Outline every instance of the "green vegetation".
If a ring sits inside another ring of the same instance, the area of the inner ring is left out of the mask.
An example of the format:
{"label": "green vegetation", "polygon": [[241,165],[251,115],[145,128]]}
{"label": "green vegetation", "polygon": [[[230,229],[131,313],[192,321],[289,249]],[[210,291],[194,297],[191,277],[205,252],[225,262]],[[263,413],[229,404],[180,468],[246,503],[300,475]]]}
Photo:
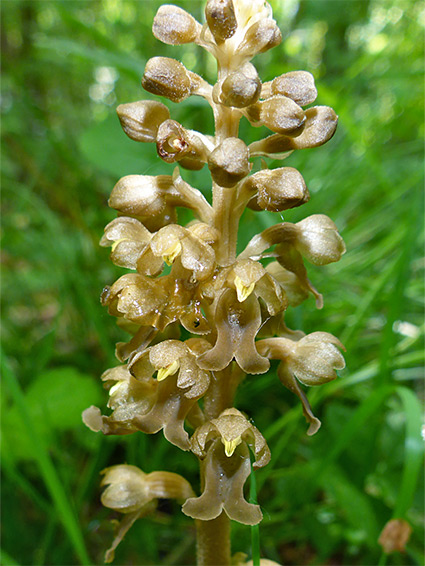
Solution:
{"label": "green vegetation", "polygon": [[[253,414],[272,451],[272,463],[256,474],[256,486],[251,486],[251,497],[260,501],[265,517],[257,532],[234,523],[233,549],[258,559],[258,553],[286,565],[423,565],[422,448],[420,434],[423,379],[423,263],[419,256],[423,243],[423,34],[425,22],[424,3],[407,0],[276,0],[271,2],[285,41],[255,61],[263,81],[290,70],[310,70],[318,80],[318,104],[329,105],[340,115],[336,136],[322,148],[293,153],[284,164],[300,170],[313,197],[303,208],[286,211],[283,218],[293,223],[310,214],[323,213],[335,220],[349,250],[339,263],[308,272],[325,299],[324,310],[316,311],[313,298],[288,314],[288,325],[310,332],[322,329],[340,338],[347,348],[347,366],[338,380],[309,392],[309,399],[323,427],[315,437],[308,437],[300,406],[273,373],[247,379],[238,392],[237,407]],[[114,344],[125,336],[97,300],[103,287],[124,272],[113,266],[98,244],[104,225],[116,215],[105,203],[116,181],[125,174],[171,174],[174,167],[159,160],[152,145],[132,143],[122,132],[114,108],[119,103],[149,98],[139,85],[146,60],[157,54],[179,58],[193,70],[211,79],[212,62],[194,46],[170,47],[159,43],[151,34],[151,23],[160,2],[130,0],[2,0],[1,9],[3,75],[2,86],[2,320],[2,508],[3,514],[2,565],[45,565],[99,564],[112,539],[111,515],[99,502],[99,473],[104,467],[125,462],[149,472],[160,469],[177,472],[196,483],[197,462],[163,440],[162,434],[107,438],[92,433],[81,423],[81,411],[91,404],[106,405],[98,376],[114,363]],[[157,518],[139,520],[117,552],[116,564],[193,564],[195,535],[192,523],[174,503],[162,502]],[[405,518],[414,528],[405,552],[385,555],[377,541],[383,526],[392,518]],[[212,125],[207,105],[199,98],[172,106],[174,118],[189,128],[204,122],[203,132]],[[276,214],[245,212],[245,234],[241,246],[255,233],[276,222]],[[201,19],[202,2],[174,2]],[[253,142],[258,131],[241,125],[243,138]],[[189,171],[182,174],[195,183]]]}

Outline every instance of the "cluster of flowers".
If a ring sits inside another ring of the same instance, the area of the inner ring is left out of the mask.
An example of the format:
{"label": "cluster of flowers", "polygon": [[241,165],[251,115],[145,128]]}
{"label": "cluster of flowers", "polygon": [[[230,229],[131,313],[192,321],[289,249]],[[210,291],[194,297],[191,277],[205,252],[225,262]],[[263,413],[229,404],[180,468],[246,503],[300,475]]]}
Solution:
{"label": "cluster of flowers", "polygon": [[[91,429],[106,434],[155,433],[162,430],[168,441],[184,450],[190,450],[200,459],[203,491],[198,498],[185,478],[168,472],[145,473],[131,465],[116,466],[105,471],[103,504],[127,515],[106,558],[112,561],[114,549],[136,518],[152,510],[157,497],[183,499],[183,513],[206,522],[225,512],[231,519],[253,526],[263,518],[259,507],[244,501],[243,486],[251,471],[249,447],[255,456],[254,468],[266,465],[271,456],[263,435],[233,405],[234,392],[246,374],[263,374],[269,370],[271,360],[279,360],[278,373],[281,382],[299,397],[312,435],[320,426],[300,385],[319,385],[337,377],[335,371],[344,367],[340,341],[324,331],[308,334],[286,328],[283,317],[287,307],[300,305],[312,292],[319,308],[323,299],[307,277],[304,259],[316,266],[338,261],[346,249],[333,221],[323,214],[313,215],[297,223],[282,222],[254,236],[240,255],[235,255],[239,220],[245,208],[278,212],[305,204],[310,197],[302,175],[294,167],[267,168],[263,159],[263,169],[251,174],[252,157],[286,158],[293,150],[319,146],[329,140],[335,132],[338,117],[330,107],[319,106],[302,109],[313,102],[317,94],[312,74],[302,71],[286,73],[263,85],[250,59],[281,43],[281,34],[264,0],[208,0],[205,11],[206,23],[202,25],[183,9],[169,5],[161,6],[154,19],[153,32],[160,41],[173,45],[194,42],[212,54],[218,61],[218,79],[214,87],[174,59],[156,56],[147,62],[141,85],[149,92],[179,102],[194,94],[203,97],[213,109],[216,130],[214,137],[186,129],[170,117],[169,109],[159,101],[149,100],[121,105],[117,110],[124,132],[135,141],[156,143],[158,155],[165,161],[196,171],[207,165],[212,176],[212,203],[184,180],[177,165],[172,175],[128,175],[115,185],[109,203],[120,215],[106,227],[101,246],[112,246],[111,259],[116,265],[132,270],[103,291],[102,302],[133,337],[128,343],[118,343],[116,353],[121,365],[105,372],[102,377],[109,391],[109,417],[93,406],[84,412],[84,421]],[[247,146],[238,136],[238,124],[243,116],[254,126],[266,126],[273,134]],[[177,223],[177,208],[191,208],[195,219],[184,227]],[[181,326],[194,337],[181,341]]]}

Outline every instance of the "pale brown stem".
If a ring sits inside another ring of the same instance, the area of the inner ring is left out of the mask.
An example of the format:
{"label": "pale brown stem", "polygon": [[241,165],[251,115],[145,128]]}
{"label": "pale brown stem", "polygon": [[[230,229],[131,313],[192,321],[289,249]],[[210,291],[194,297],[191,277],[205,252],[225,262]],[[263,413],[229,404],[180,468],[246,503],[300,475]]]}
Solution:
{"label": "pale brown stem", "polygon": [[234,188],[223,188],[214,183],[213,186],[214,212],[214,226],[218,231],[220,235],[219,244],[217,250],[217,262],[222,266],[226,266],[231,264],[235,261],[237,245],[237,237],[239,221],[239,215],[235,214],[235,192]]}
{"label": "pale brown stem", "polygon": [[[235,214],[236,194],[236,188],[224,188],[213,182],[213,224],[220,235],[216,255],[217,263],[222,266],[229,266],[235,261],[236,255],[237,238],[240,214]],[[230,521],[224,510],[219,517],[210,521],[196,521],[197,531],[197,566],[230,566],[231,562],[230,527]],[[210,388],[204,398],[204,413],[206,420],[217,418],[223,410],[233,406],[233,400],[236,389],[241,377],[240,372],[234,371],[232,363],[228,368],[219,372],[212,372]],[[230,137],[237,137],[241,113],[237,110],[212,103],[215,121],[215,144],[218,145]],[[223,68],[218,60],[219,65],[218,72],[219,80],[225,77],[228,72],[227,66]],[[203,468],[201,461],[201,487],[204,483]]]}
{"label": "pale brown stem", "polygon": [[197,535],[197,566],[229,566],[231,562],[230,535],[230,521],[224,510],[219,517],[210,521],[196,521]]}

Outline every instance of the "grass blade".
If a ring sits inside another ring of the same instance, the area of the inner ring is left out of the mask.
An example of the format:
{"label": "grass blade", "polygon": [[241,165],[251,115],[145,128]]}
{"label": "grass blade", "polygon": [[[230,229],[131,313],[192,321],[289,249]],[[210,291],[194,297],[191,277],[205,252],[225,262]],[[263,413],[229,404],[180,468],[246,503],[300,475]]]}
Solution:
{"label": "grass blade", "polygon": [[[260,545],[259,524],[251,526],[251,542],[252,554],[253,566],[260,566]],[[255,471],[251,464],[250,487],[250,503],[257,504],[257,492]]]}
{"label": "grass blade", "polygon": [[76,554],[83,565],[90,565],[91,563],[85,545],[82,533],[76,516],[69,501],[41,436],[39,435],[26,406],[25,399],[21,389],[7,362],[5,357],[2,353],[1,358],[2,374],[19,411],[28,434],[30,436],[33,449],[33,456],[36,461],[47,489],[51,497],[57,512],[58,518],[62,524],[74,548]]}
{"label": "grass blade", "polygon": [[404,517],[412,504],[417,483],[422,464],[423,456],[423,443],[421,437],[420,430],[422,421],[421,408],[420,403],[413,391],[405,387],[398,386],[396,390],[402,402],[406,421],[405,452],[403,473],[394,512],[394,518]]}

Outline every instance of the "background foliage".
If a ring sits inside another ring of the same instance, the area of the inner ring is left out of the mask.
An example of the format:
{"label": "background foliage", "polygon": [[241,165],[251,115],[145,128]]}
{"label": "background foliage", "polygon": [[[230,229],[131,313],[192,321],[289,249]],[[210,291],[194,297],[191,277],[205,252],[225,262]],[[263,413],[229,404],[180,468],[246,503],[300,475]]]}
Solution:
{"label": "background foliage", "polygon": [[[324,423],[319,434],[308,439],[299,404],[279,383],[274,373],[248,378],[239,392],[237,406],[251,415],[269,443],[274,458],[269,466],[257,474],[257,492],[265,517],[260,527],[261,554],[282,564],[403,565],[423,564],[420,417],[423,354],[422,231],[423,45],[424,3],[411,0],[277,0],[271,3],[285,39],[280,47],[254,60],[264,81],[289,70],[306,69],[316,76],[319,93],[318,103],[333,106],[341,119],[336,135],[325,147],[295,153],[284,163],[300,169],[313,196],[307,206],[285,213],[285,220],[295,221],[314,213],[326,213],[337,223],[349,250],[339,264],[309,271],[312,279],[325,296],[325,309],[316,312],[313,299],[288,314],[289,324],[308,332],[326,330],[341,338],[347,348],[347,368],[337,381],[308,392],[315,411]],[[167,444],[160,435],[105,438],[83,428],[80,415],[85,406],[107,402],[97,376],[114,364],[114,343],[124,336],[97,301],[101,289],[120,275],[98,244],[104,225],[115,216],[105,203],[114,184],[122,175],[169,173],[170,166],[158,160],[154,147],[129,141],[122,132],[113,108],[119,103],[148,98],[139,85],[146,59],[159,54],[178,57],[189,67],[214,81],[213,62],[193,46],[171,48],[152,38],[150,27],[159,2],[127,0],[2,0],[1,5],[3,75],[1,104],[3,140],[2,182],[3,216],[2,310],[3,324],[2,468],[3,512],[2,564],[99,564],[112,536],[111,514],[99,506],[99,472],[106,466],[126,461],[147,470],[164,469],[180,472],[197,484],[196,459]],[[117,553],[117,564],[193,564],[194,529],[190,520],[165,501],[157,518],[140,520]],[[405,554],[382,555],[377,539],[385,523],[393,517],[405,517],[414,529]],[[172,117],[191,127],[211,133],[212,120],[204,101],[192,99],[172,108]],[[241,245],[259,230],[280,220],[279,215],[247,212],[241,226]],[[234,550],[251,554],[249,528],[234,524]],[[188,0],[179,4],[201,19],[202,4]],[[208,192],[208,175],[185,177]],[[259,138],[260,132],[242,125],[245,140]]]}

